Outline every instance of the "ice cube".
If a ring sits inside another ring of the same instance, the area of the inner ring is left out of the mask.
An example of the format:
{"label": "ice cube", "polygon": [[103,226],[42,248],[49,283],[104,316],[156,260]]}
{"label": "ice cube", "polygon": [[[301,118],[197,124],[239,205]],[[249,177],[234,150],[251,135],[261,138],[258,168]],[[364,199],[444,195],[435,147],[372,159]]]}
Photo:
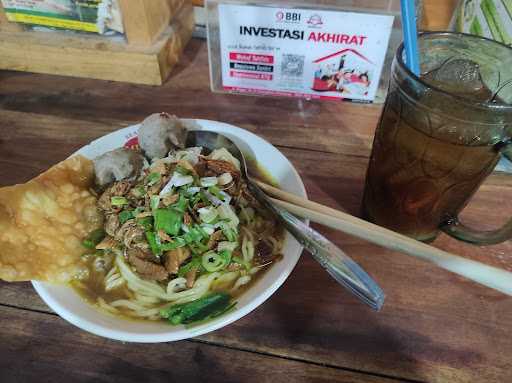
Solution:
{"label": "ice cube", "polygon": [[454,59],[445,63],[435,70],[424,76],[425,81],[436,87],[448,92],[469,98],[475,101],[489,101],[492,97],[492,92],[486,85],[482,79],[479,68],[479,64],[473,61],[464,59]]}
{"label": "ice cube", "polygon": [[[443,90],[446,92],[467,98],[470,102],[487,103],[510,105],[502,96],[507,94],[508,88],[512,87],[512,79],[500,79],[500,74],[496,72],[497,79],[490,81],[484,81],[481,74],[479,64],[471,60],[459,58],[457,59],[451,59],[438,67],[421,76],[424,82]],[[487,86],[491,81],[492,87]],[[506,99],[510,99],[509,95]]]}

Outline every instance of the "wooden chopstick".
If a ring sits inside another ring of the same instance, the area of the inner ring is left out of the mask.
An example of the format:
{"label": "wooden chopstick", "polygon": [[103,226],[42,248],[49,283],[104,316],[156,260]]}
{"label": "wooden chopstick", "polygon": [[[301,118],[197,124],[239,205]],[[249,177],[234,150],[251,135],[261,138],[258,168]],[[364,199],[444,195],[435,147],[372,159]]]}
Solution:
{"label": "wooden chopstick", "polygon": [[279,199],[271,198],[272,202],[294,214],[313,221],[379,245],[389,249],[397,251],[434,263],[440,267],[508,295],[512,295],[512,273],[441,250],[403,235],[345,213],[299,197],[258,181],[257,183],[266,193]]}
{"label": "wooden chopstick", "polygon": [[258,186],[268,194],[274,197],[293,204],[304,207],[308,209],[331,215],[340,211],[334,209],[298,196],[294,194],[287,192],[265,183],[260,181],[255,181]]}

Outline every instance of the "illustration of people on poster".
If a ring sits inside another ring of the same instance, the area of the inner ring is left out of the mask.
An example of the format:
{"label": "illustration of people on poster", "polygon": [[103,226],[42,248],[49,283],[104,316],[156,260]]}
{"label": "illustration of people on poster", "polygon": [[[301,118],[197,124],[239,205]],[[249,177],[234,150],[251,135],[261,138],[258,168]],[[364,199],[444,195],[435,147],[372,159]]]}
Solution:
{"label": "illustration of people on poster", "polygon": [[373,63],[355,49],[348,48],[317,59],[313,62],[316,66],[312,88],[312,90],[319,92],[335,92],[340,93],[345,98],[357,98],[368,94],[368,89],[371,83],[373,75]]}

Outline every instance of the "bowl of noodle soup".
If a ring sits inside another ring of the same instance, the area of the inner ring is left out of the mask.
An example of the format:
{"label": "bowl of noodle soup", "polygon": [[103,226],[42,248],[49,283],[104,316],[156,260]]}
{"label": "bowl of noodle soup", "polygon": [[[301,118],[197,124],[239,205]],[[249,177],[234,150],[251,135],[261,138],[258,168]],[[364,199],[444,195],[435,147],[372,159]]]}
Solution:
{"label": "bowl of noodle soup", "polygon": [[[174,341],[198,336],[221,328],[246,315],[264,302],[282,285],[295,266],[302,251],[300,244],[292,237],[285,232],[281,250],[282,257],[251,283],[249,287],[236,297],[237,306],[222,315],[204,322],[188,326],[181,325],[172,326],[164,321],[134,320],[110,314],[105,310],[100,310],[83,299],[75,289],[65,286],[33,281],[32,283],[36,291],[49,307],[69,322],[82,329],[97,335],[121,341],[154,343]],[[251,159],[284,190],[306,198],[305,188],[299,175],[293,166],[280,151],[263,139],[245,130],[228,124],[205,120],[187,120],[196,129],[218,132],[228,137],[238,145],[247,157]],[[93,159],[107,152],[128,144],[136,138],[139,125],[133,125],[99,138],[75,153]],[[130,269],[125,267],[123,276],[130,278]],[[149,286],[132,281],[144,291]],[[199,290],[202,285],[196,283]],[[162,294],[157,291],[151,294]],[[125,266],[120,264],[120,269]],[[167,288],[172,290],[172,285]]]}

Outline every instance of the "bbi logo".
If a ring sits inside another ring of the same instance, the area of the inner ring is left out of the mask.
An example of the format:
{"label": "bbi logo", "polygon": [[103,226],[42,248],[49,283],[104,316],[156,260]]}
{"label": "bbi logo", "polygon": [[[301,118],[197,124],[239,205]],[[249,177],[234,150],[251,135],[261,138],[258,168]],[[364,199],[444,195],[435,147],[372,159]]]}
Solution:
{"label": "bbi logo", "polygon": [[301,18],[301,14],[300,13],[292,12],[288,12],[278,11],[276,14],[276,20],[279,22],[285,22],[296,23],[300,22]]}

